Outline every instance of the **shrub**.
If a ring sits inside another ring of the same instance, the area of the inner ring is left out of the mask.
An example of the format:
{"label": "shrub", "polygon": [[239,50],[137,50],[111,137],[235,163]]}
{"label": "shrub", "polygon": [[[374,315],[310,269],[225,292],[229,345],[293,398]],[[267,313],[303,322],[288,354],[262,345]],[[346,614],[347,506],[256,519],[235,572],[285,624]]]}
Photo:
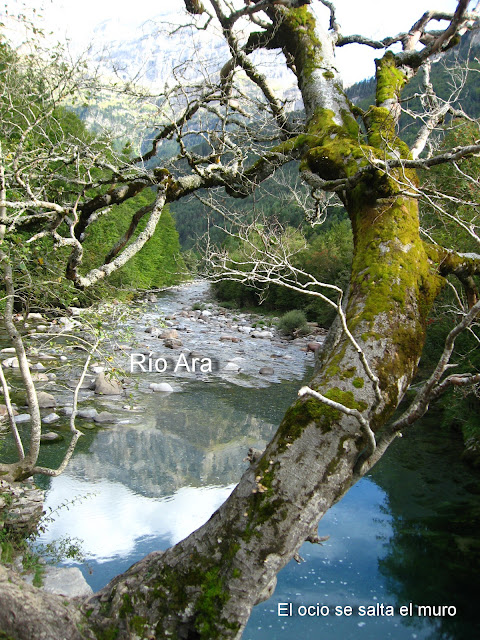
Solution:
{"label": "shrub", "polygon": [[294,333],[299,333],[305,331],[307,328],[307,319],[304,312],[300,310],[291,310],[283,315],[280,319],[278,323],[278,327],[281,332],[287,335],[294,335]]}

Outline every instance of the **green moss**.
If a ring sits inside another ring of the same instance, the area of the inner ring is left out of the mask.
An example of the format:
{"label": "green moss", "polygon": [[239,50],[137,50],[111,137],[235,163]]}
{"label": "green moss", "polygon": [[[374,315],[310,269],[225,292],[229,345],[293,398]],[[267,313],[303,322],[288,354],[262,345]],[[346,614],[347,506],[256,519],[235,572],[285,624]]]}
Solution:
{"label": "green moss", "polygon": [[333,72],[329,71],[325,71],[323,74],[323,77],[326,79],[333,79],[335,76]]}
{"label": "green moss", "polygon": [[387,100],[396,100],[399,98],[401,91],[407,80],[406,74],[396,67],[396,57],[391,51],[387,51],[383,58],[376,60],[376,78],[377,82],[376,93],[376,102],[377,106],[382,106]]}
{"label": "green moss", "polygon": [[147,619],[138,615],[131,617],[129,624],[130,627],[137,635],[142,636],[144,633],[145,627],[148,623]]}
{"label": "green moss", "polygon": [[119,631],[118,627],[112,626],[111,626],[106,629],[97,630],[96,635],[97,639],[100,640],[114,640],[118,637]]}
{"label": "green moss", "polygon": [[[198,613],[195,622],[195,626],[201,639],[208,640],[212,640],[220,637],[217,625],[219,617],[219,612],[231,596],[225,588],[224,580],[221,575],[219,567],[215,567],[205,573],[203,582],[201,595],[197,600],[195,608]],[[226,626],[234,630],[238,629],[238,625],[231,625],[222,620],[222,625]]]}
{"label": "green moss", "polygon": [[134,610],[134,609],[131,598],[129,594],[125,593],[122,598],[123,599],[123,603],[119,611],[119,617],[123,619],[127,617],[127,615],[132,614]]}
{"label": "green moss", "polygon": [[362,378],[356,377],[352,382],[352,383],[354,387],[359,389],[364,387],[364,381]]}
{"label": "green moss", "polygon": [[321,43],[317,36],[315,29],[316,23],[313,15],[305,5],[296,9],[292,9],[285,12],[284,20],[282,26],[282,36],[290,51],[295,52],[297,68],[301,69],[304,81],[308,81],[313,71],[319,67],[321,63]]}

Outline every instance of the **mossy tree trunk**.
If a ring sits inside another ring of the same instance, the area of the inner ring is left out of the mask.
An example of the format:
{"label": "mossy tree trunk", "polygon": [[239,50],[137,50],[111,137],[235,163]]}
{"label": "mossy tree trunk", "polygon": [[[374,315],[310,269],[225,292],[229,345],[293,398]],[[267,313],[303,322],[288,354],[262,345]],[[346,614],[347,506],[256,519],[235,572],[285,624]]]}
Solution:
{"label": "mossy tree trunk", "polygon": [[[166,552],[152,554],[120,576],[87,603],[90,623],[106,633],[119,629],[119,637],[169,637],[181,639],[239,638],[254,605],[272,594],[278,571],[289,561],[306,539],[315,540],[318,520],[357,481],[359,462],[372,451],[371,431],[378,433],[396,408],[415,373],[424,342],[426,321],[433,301],[443,282],[431,267],[419,233],[417,199],[403,193],[406,178],[416,185],[415,173],[389,175],[373,169],[342,195],[354,231],[354,259],[345,314],[351,335],[345,333],[340,322],[333,324],[310,388],[355,413],[346,413],[306,395],[289,408],[274,438],[258,461],[252,464],[229,499],[202,528]],[[378,64],[379,96],[366,121],[368,132],[364,138],[337,79],[331,57],[323,53],[332,47],[327,35],[319,33],[306,7],[294,10],[274,9],[284,14],[279,36],[302,71],[300,85],[309,119],[306,132],[294,141],[303,154],[301,170],[328,181],[353,176],[374,157],[407,155],[406,147],[395,136],[395,98],[405,79],[389,55]],[[354,411],[363,417],[370,427],[363,427]]]}

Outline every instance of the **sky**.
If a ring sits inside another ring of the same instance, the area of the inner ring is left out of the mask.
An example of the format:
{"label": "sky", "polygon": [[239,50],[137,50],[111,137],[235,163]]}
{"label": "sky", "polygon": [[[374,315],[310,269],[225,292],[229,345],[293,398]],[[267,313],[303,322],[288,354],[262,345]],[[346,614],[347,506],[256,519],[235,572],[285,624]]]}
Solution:
{"label": "sky", "polygon": [[[14,12],[22,9],[28,14],[35,10],[43,14],[47,27],[53,30],[58,39],[66,36],[83,50],[91,40],[95,27],[105,20],[113,20],[116,38],[133,39],[143,23],[153,16],[170,12],[174,20],[180,17],[184,9],[183,0],[145,0],[132,4],[131,0],[83,0],[77,3],[70,0],[3,0],[9,11]],[[337,18],[343,35],[354,33],[380,38],[406,30],[428,9],[437,9],[445,11],[455,11],[457,0],[336,0]],[[341,49],[338,54],[338,60],[346,86],[373,74],[374,68],[373,58],[379,55],[368,48],[357,45],[350,45]],[[326,11],[317,0],[312,5],[318,7],[321,15],[327,16]]]}

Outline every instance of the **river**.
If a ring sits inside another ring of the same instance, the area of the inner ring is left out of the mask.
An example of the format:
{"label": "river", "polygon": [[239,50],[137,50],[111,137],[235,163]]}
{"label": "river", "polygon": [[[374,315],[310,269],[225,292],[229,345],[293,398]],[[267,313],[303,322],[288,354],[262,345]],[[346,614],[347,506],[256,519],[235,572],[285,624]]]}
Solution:
{"label": "river", "polygon": [[[64,536],[80,538],[86,559],[81,572],[95,591],[148,552],[173,545],[203,523],[231,492],[247,463],[244,459],[250,446],[263,448],[313,365],[312,355],[301,350],[302,344],[267,338],[251,338],[251,334],[237,330],[252,324],[252,317],[231,312],[221,317],[213,305],[203,319],[201,309],[193,317],[186,312],[206,298],[204,283],[172,289],[124,322],[131,344],[165,355],[167,350],[173,363],[181,351],[158,348],[162,342],[144,330],[166,316],[179,334],[184,346],[215,363],[212,372],[167,371],[163,373],[138,371],[127,385],[127,398],[96,397],[89,391],[82,392],[82,403],[111,411],[118,421],[103,428],[78,420],[85,433],[66,472],[56,479],[39,479],[47,491],[46,506],[53,516],[39,542],[45,544]],[[305,544],[300,551],[304,563],[290,562],[280,574],[274,597],[255,608],[243,637],[247,640],[288,640],[301,637],[329,640],[424,639],[470,640],[480,635],[476,595],[480,589],[479,558],[480,491],[477,474],[461,461],[461,444],[455,436],[438,428],[433,417],[394,444],[377,466],[323,517],[318,534],[331,536],[322,546]],[[45,446],[41,463],[57,464],[65,443]],[[449,606],[442,617],[419,616],[416,605]],[[69,392],[58,378],[49,388],[61,404],[67,404]],[[127,368],[131,355],[128,345],[121,345],[114,358]],[[173,393],[152,393],[149,384],[162,381],[172,384]],[[59,433],[66,429],[66,417],[52,427]],[[224,370],[229,361],[239,364],[239,371]],[[258,372],[267,365],[274,371],[266,375]],[[55,349],[44,344],[42,349],[53,356]],[[227,338],[240,335],[238,343]]]}

